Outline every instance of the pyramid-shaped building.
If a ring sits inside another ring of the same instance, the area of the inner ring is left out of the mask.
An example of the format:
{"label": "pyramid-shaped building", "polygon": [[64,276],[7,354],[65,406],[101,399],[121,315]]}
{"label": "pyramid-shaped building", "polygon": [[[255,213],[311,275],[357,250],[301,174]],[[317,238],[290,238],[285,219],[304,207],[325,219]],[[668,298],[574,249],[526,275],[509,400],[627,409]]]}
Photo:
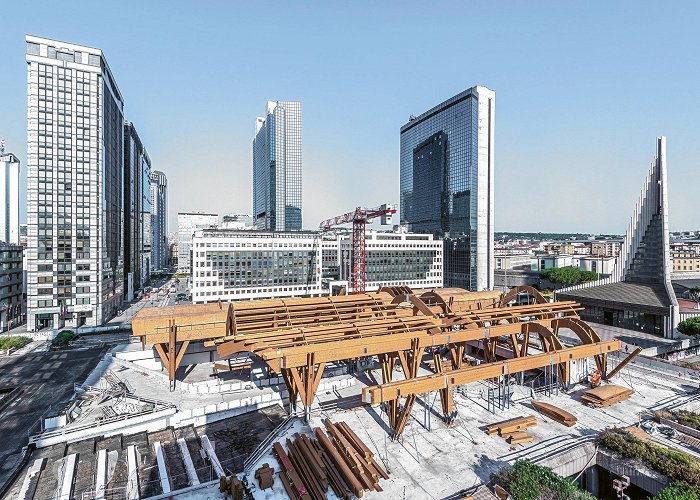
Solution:
{"label": "pyramid-shaped building", "polygon": [[628,229],[612,277],[559,290],[556,294],[557,300],[574,300],[586,307],[581,314],[582,319],[593,322],[673,338],[679,320],[678,305],[671,283],[670,274],[672,265],[669,244],[666,157],[666,137],[658,137],[656,143],[656,156],[647,176]]}

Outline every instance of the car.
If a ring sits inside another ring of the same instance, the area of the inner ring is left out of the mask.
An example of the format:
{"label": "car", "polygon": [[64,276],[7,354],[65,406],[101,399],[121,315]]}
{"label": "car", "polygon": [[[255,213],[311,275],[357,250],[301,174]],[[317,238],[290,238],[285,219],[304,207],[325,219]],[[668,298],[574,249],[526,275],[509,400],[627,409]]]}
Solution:
{"label": "car", "polygon": [[188,294],[185,292],[181,292],[176,295],[176,300],[188,300],[189,298]]}

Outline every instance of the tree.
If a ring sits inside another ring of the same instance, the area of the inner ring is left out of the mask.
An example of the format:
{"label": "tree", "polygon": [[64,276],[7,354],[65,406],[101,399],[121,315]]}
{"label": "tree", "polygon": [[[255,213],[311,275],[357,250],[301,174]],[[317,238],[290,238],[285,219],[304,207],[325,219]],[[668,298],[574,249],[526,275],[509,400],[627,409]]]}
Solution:
{"label": "tree", "polygon": [[691,289],[690,290],[689,295],[692,300],[696,301],[698,308],[700,308],[700,286],[696,286]]}
{"label": "tree", "polygon": [[700,336],[700,316],[694,316],[683,321],[679,323],[677,328],[682,334],[692,336]]}
{"label": "tree", "polygon": [[571,266],[547,269],[540,272],[540,277],[547,279],[553,283],[562,285],[569,286],[584,282],[593,281],[598,279],[598,274],[590,271],[582,271],[578,268]]}

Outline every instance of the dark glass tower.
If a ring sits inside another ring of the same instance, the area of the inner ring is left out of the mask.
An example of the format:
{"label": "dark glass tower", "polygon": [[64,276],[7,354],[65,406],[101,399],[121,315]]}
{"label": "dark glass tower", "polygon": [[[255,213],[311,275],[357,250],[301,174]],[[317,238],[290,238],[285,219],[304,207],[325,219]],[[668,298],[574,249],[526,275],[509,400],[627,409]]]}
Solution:
{"label": "dark glass tower", "polygon": [[466,288],[472,290],[485,290],[493,288],[493,233],[494,229],[493,200],[495,93],[488,88],[476,86],[457,95],[417,117],[413,117],[401,129],[401,151],[400,208],[401,222],[414,232],[426,232],[445,239],[444,250],[444,286]]}

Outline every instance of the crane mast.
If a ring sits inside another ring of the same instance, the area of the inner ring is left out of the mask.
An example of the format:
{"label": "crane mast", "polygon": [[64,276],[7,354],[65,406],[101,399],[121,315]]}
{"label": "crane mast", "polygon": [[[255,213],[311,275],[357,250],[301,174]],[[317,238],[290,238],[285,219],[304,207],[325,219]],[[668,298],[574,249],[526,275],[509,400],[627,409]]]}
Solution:
{"label": "crane mast", "polygon": [[319,227],[323,230],[329,230],[336,227],[352,223],[352,261],[350,285],[352,294],[364,293],[366,288],[367,275],[366,264],[367,260],[366,253],[366,225],[369,220],[377,218],[381,218],[381,225],[390,224],[392,215],[397,212],[394,204],[385,204],[374,208],[357,207],[354,211],[328,219],[320,223]]}

